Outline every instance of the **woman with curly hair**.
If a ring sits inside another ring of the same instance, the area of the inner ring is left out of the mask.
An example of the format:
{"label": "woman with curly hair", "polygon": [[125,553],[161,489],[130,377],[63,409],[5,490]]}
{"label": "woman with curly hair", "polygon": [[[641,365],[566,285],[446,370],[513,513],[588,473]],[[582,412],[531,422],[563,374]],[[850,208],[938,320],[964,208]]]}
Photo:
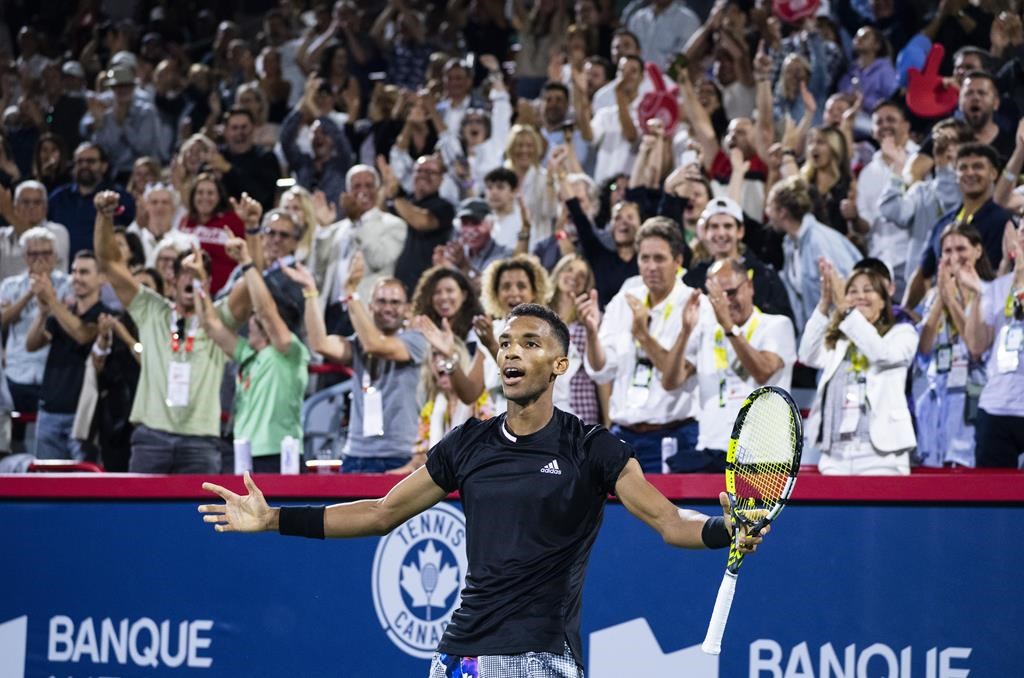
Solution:
{"label": "woman with curly hair", "polygon": [[63,140],[55,134],[48,132],[41,135],[37,141],[33,153],[32,176],[45,185],[48,192],[52,192],[55,188],[71,181],[70,162]]}
{"label": "woman with curly hair", "polygon": [[819,265],[821,284],[820,302],[807,322],[797,355],[803,364],[823,371],[805,428],[805,443],[821,450],[819,469],[823,475],[908,475],[910,453],[916,445],[916,438],[904,389],[907,372],[918,348],[918,337],[913,325],[895,322],[887,279],[873,269],[856,269],[845,284],[827,260]]}

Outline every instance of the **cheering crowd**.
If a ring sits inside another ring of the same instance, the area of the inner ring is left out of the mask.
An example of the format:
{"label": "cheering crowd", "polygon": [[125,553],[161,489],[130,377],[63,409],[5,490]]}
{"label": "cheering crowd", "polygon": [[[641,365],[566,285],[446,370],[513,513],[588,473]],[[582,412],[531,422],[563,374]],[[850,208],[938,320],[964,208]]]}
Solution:
{"label": "cheering crowd", "polygon": [[320,362],[345,366],[352,396],[335,426],[347,430],[342,472],[410,473],[446,433],[471,417],[491,418],[505,410],[496,360],[506,316],[520,303],[545,303],[570,326],[569,371],[555,383],[555,406],[609,430],[633,447],[645,473],[721,471],[735,414],[750,391],[765,384],[814,392],[803,432],[823,474],[906,475],[912,467],[1017,467],[1024,448],[1024,119],[1024,28],[1017,0],[868,1],[486,0],[205,3],[127,2],[111,15],[95,0],[63,1],[39,7],[17,2],[0,11],[0,224],[0,295],[4,357],[0,374],[0,472],[23,471],[36,459],[89,460],[112,472],[231,473],[231,453],[242,442],[256,472],[279,472],[283,448],[303,441],[302,402],[340,377],[309,372]]}

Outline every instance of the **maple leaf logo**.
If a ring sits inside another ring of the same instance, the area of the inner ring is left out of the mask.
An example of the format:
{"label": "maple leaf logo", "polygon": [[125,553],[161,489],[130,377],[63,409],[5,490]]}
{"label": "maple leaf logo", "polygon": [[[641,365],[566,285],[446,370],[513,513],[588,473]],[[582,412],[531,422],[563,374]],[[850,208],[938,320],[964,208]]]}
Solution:
{"label": "maple leaf logo", "polygon": [[442,553],[434,545],[433,540],[427,540],[426,545],[416,553],[416,562],[402,565],[400,586],[412,600],[411,607],[425,607],[426,621],[432,621],[432,608],[443,608],[446,600],[459,586],[458,568],[446,564],[442,566]]}

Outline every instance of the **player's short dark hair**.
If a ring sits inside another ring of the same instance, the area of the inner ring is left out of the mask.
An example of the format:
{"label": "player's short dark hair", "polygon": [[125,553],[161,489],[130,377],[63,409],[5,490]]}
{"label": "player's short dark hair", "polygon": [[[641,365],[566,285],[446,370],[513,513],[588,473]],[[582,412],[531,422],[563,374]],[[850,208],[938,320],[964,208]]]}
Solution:
{"label": "player's short dark hair", "polygon": [[1002,166],[1002,162],[998,153],[991,145],[974,142],[972,143],[962,144],[958,149],[956,157],[957,162],[966,157],[983,157],[989,160],[993,168],[1000,170]]}
{"label": "player's short dark hair", "polygon": [[503,167],[497,167],[486,174],[484,178],[485,185],[492,183],[505,183],[509,185],[511,189],[515,190],[518,186],[519,182],[516,174],[513,170]]}
{"label": "player's short dark hair", "polygon": [[570,340],[569,330],[566,325],[558,315],[548,307],[532,303],[524,303],[516,306],[508,315],[509,322],[513,318],[526,316],[540,318],[549,325],[559,343],[564,355],[568,355]]}

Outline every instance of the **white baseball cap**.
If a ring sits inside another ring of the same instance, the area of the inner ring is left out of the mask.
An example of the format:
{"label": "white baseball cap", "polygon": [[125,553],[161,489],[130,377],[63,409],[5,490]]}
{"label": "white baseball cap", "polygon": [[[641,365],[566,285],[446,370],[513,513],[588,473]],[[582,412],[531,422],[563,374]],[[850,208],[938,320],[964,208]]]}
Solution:
{"label": "white baseball cap", "polygon": [[726,214],[732,217],[742,226],[744,220],[742,209],[737,202],[727,197],[717,197],[710,200],[701,214],[701,219],[706,222],[711,217],[720,214]]}

